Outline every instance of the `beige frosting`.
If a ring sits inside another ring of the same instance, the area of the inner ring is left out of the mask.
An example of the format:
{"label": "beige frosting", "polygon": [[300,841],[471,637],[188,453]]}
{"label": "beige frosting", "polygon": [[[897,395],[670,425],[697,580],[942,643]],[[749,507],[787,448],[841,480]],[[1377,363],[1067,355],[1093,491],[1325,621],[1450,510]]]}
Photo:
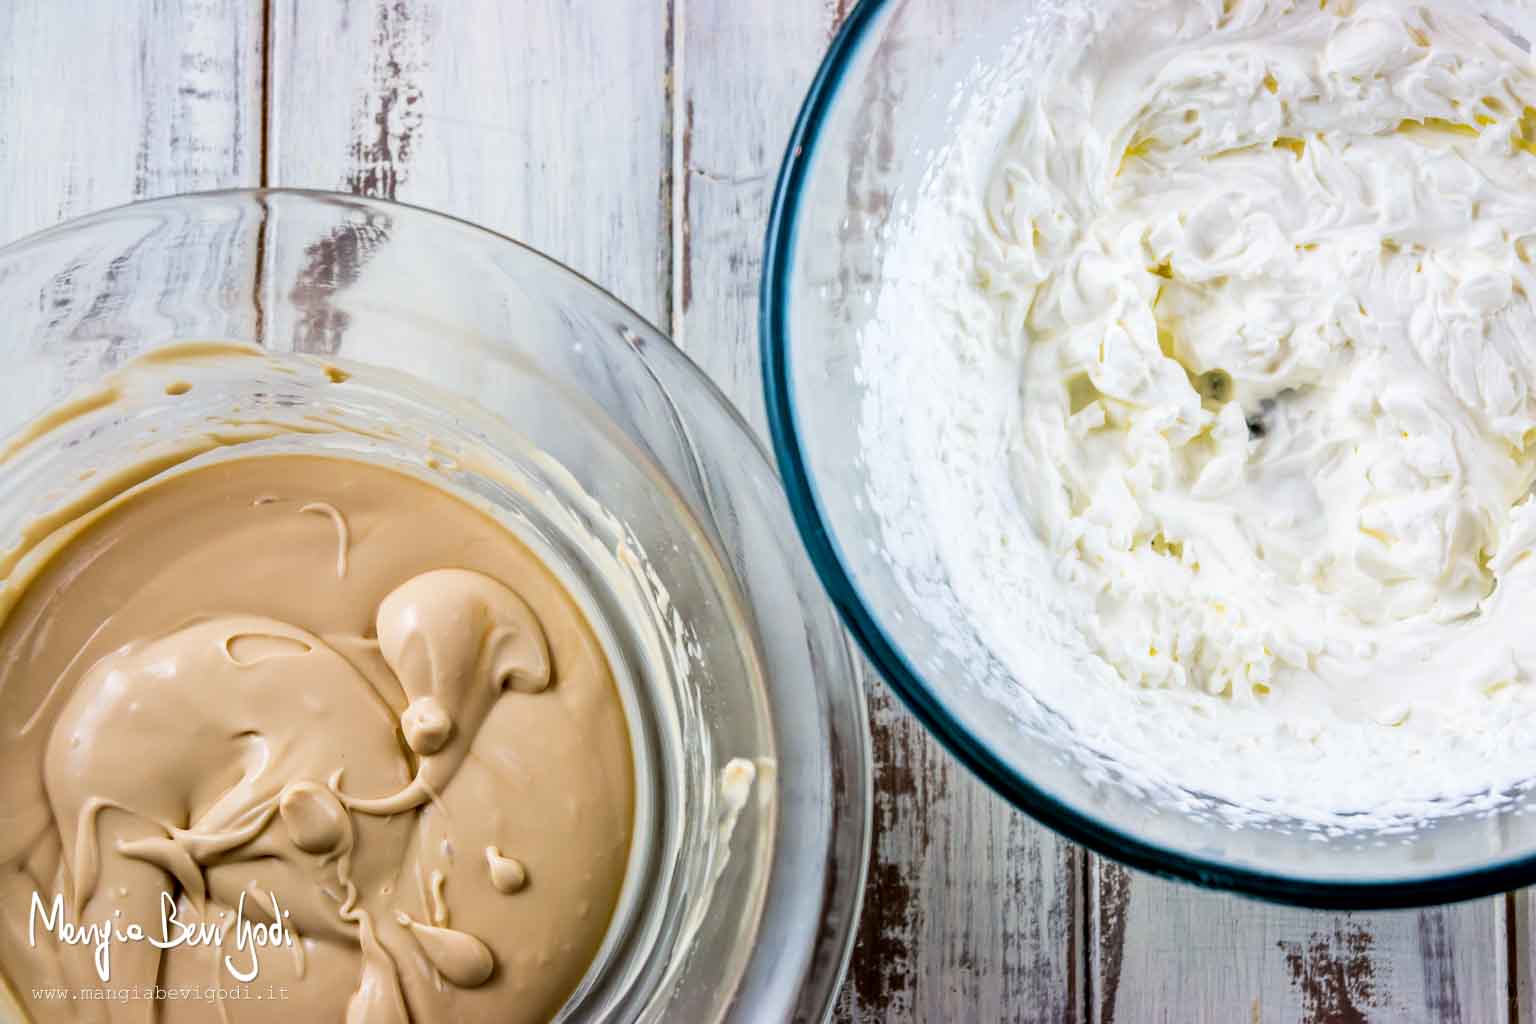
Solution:
{"label": "beige frosting", "polygon": [[[61,526],[69,540],[30,574],[12,569],[0,601],[0,789],[0,966],[19,1000],[38,1020],[431,1022],[548,1020],[562,1005],[595,957],[616,905],[629,854],[634,802],[633,760],[622,704],[600,645],[575,602],[542,562],[487,514],[413,476],[367,462],[319,456],[271,455],[222,460],[126,491]],[[86,928],[110,922],[120,936],[131,922],[159,940],[171,907],[179,924],[223,924],[224,945],[186,943],[163,950],[131,935],[109,942],[110,981],[99,980],[95,944],[70,945],[59,924],[37,914],[58,895],[68,920]],[[42,988],[139,994],[125,1001],[45,1000],[32,992]],[[169,990],[237,989],[240,996],[143,999],[156,986]],[[240,923],[264,928],[272,946],[236,949]]]}

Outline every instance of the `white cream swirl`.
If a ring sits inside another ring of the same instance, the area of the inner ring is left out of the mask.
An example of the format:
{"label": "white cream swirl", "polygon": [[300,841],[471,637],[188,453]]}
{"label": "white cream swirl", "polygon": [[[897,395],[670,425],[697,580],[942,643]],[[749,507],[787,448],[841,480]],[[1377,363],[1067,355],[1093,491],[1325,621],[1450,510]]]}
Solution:
{"label": "white cream swirl", "polygon": [[1536,538],[1536,394],[1536,66],[1517,38],[1463,4],[1382,0],[1146,0],[1128,5],[1085,49],[1060,59],[1018,123],[985,187],[985,224],[972,233],[975,279],[996,317],[971,343],[1018,354],[1022,394],[1005,447],[1018,500],[1069,581],[1094,595],[1090,642],[1126,681],[1146,688],[1187,691],[1274,712],[1310,739],[1334,720],[1416,730],[1414,757],[1437,730],[1472,735],[1502,720],[1493,703],[1523,698],[1536,675],[1536,568],[1525,558]]}

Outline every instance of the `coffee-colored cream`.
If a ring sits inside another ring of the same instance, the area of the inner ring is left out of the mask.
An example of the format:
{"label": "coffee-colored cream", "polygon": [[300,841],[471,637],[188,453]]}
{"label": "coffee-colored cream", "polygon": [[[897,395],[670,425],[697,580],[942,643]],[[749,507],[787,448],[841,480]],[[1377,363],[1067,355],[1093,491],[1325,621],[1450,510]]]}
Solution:
{"label": "coffee-colored cream", "polygon": [[[602,649],[572,597],[535,555],[484,512],[412,475],[367,462],[322,456],[271,455],[220,460],[128,491],[64,526],[68,541],[31,572],[11,571],[0,597],[0,811],[0,966],[20,1002],[39,1020],[436,1022],[548,1020],[572,992],[598,951],[618,899],[630,848],[634,795],[632,754],[623,707]],[[98,943],[72,944],[48,911],[57,895],[69,923],[112,926],[107,983],[98,975]],[[153,943],[198,922],[225,926],[224,946],[187,942],[162,950]],[[236,949],[237,938],[259,933],[274,944]]]}

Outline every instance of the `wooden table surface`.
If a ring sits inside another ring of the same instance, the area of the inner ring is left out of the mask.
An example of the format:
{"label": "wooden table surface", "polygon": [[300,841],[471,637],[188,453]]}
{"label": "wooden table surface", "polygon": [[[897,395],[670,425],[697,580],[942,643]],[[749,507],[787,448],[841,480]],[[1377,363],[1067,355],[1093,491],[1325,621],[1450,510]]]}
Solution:
{"label": "wooden table surface", "polygon": [[[299,186],[360,192],[442,209],[522,239],[590,276],[667,331],[730,394],[757,428],[763,428],[755,326],[761,243],[774,178],[797,106],[848,4],[840,0],[267,0],[0,0],[0,242],[129,199],[225,186]],[[925,735],[881,682],[867,674],[877,766],[876,835],[858,950],[837,1014],[845,1021],[1414,1021],[1507,1022],[1536,1020],[1527,938],[1532,918],[1525,893],[1414,913],[1332,914],[1273,908],[1133,874],[1061,840],[999,801]]]}

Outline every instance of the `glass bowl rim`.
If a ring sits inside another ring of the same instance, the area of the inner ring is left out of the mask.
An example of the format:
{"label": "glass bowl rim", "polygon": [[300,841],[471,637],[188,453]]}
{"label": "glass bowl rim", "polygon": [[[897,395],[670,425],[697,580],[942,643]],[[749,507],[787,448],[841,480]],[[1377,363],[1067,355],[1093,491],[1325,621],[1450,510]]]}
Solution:
{"label": "glass bowl rim", "polygon": [[1487,897],[1536,882],[1536,853],[1463,870],[1418,878],[1350,881],[1266,872],[1184,852],[1137,837],[1063,802],[1033,782],[964,726],[947,708],[869,610],[824,514],[799,430],[790,365],[792,343],[788,307],[800,207],[824,128],[840,97],[849,68],[876,26],[902,6],[902,0],[860,0],[834,37],[801,105],[776,182],[766,233],[759,301],[759,332],[769,430],[790,507],[812,561],[847,629],[912,714],[950,753],[1004,799],[1063,837],[1138,870],[1214,890],[1229,891],[1279,904],[1330,910],[1402,909]]}
{"label": "glass bowl rim", "polygon": [[[623,300],[585,274],[532,245],[497,230],[455,214],[407,202],[325,189],[261,185],[207,189],[138,198],[82,213],[0,243],[1,252],[43,243],[143,209],[204,201],[282,197],[314,203],[402,211],[411,216],[439,222],[491,242],[508,245],[630,317],[662,342],[655,350],[660,357],[673,359],[706,401],[717,408],[770,472],[776,467],[768,446],[721,388],[666,332]],[[849,885],[851,890],[844,933],[836,938],[831,963],[811,957],[794,1001],[820,989],[825,997],[819,1014],[810,1020],[830,1020],[847,977],[859,935],[873,841],[874,773],[867,698],[853,659],[849,661],[850,694],[857,714],[854,757],[862,777],[850,788],[860,796],[858,855]],[[781,812],[776,814],[775,847],[762,883],[765,895],[779,872],[778,837],[788,819]],[[761,920],[740,981],[744,984],[754,971],[753,961],[773,957],[773,951],[759,945],[764,934]],[[837,887],[829,872],[821,905],[824,915]],[[851,817],[830,808],[829,836],[836,836],[839,822]],[[730,1001],[726,1019],[739,1007],[741,987]],[[820,947],[826,928],[816,932],[815,947]],[[795,510],[785,493],[786,504],[793,519]],[[643,352],[636,353],[642,361],[652,358]],[[822,863],[828,863],[834,841]]]}

